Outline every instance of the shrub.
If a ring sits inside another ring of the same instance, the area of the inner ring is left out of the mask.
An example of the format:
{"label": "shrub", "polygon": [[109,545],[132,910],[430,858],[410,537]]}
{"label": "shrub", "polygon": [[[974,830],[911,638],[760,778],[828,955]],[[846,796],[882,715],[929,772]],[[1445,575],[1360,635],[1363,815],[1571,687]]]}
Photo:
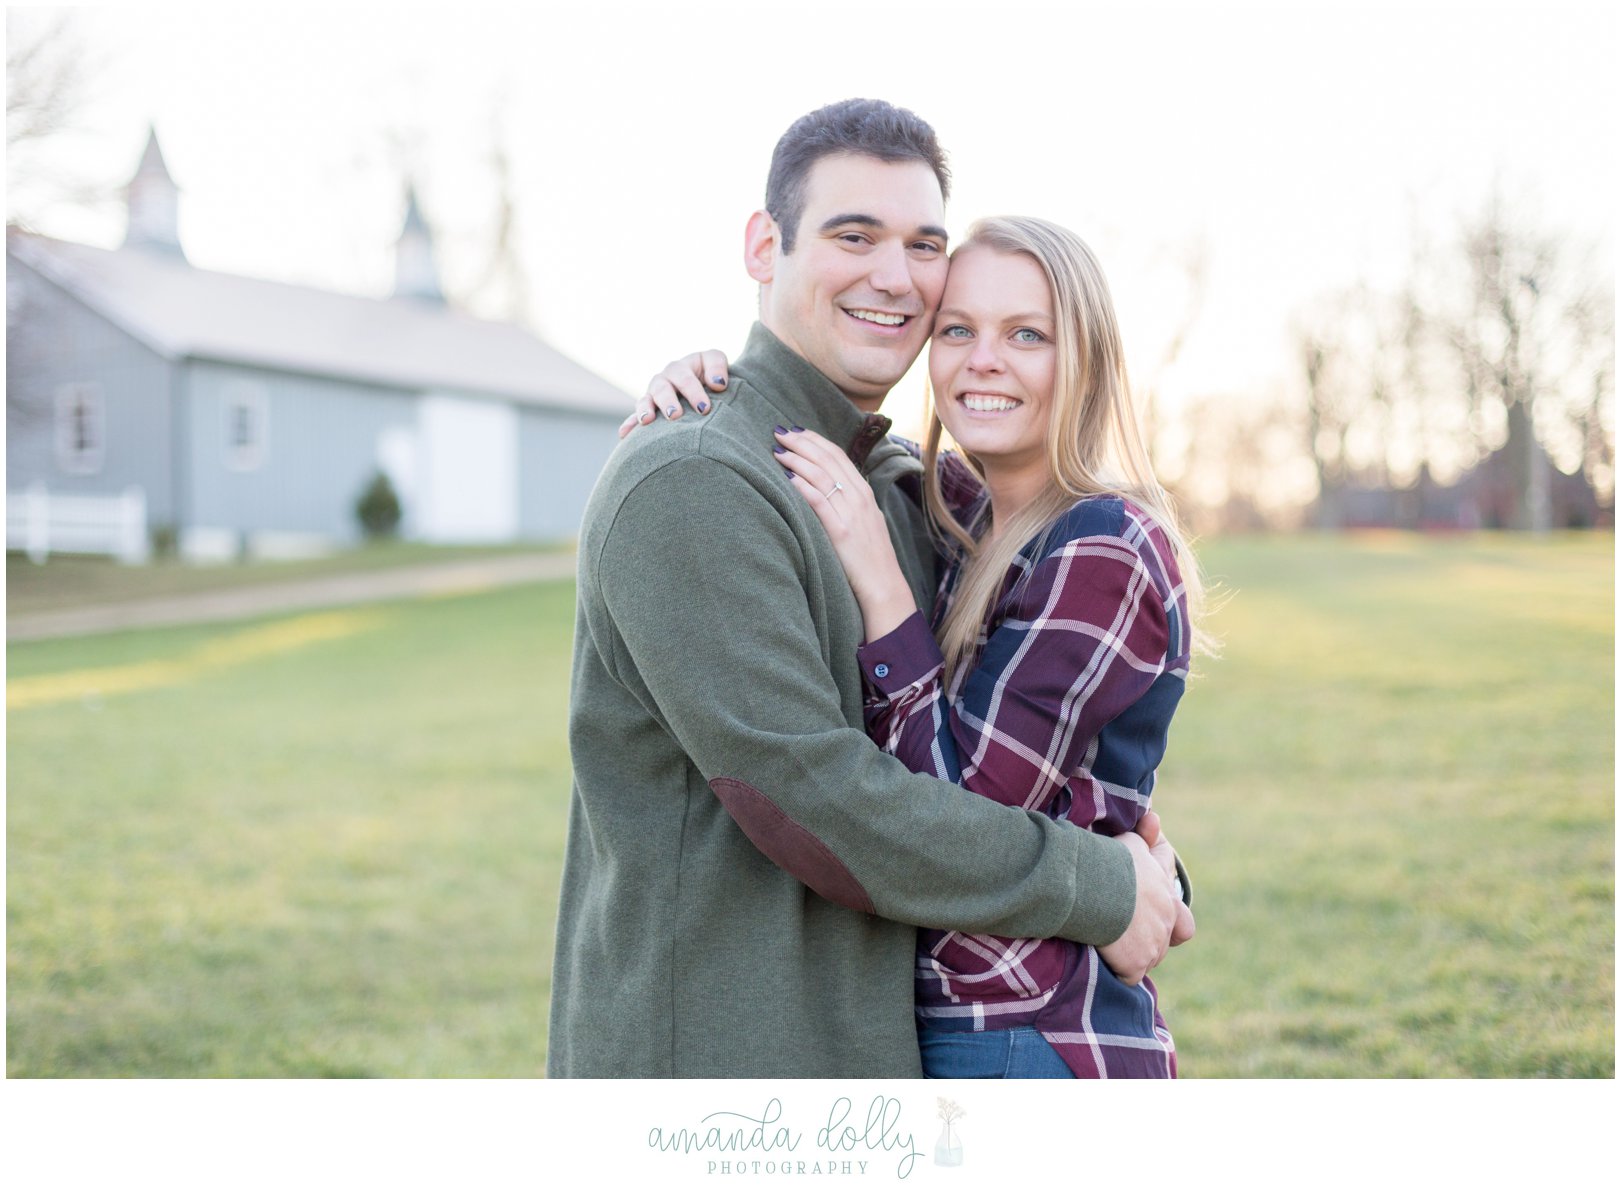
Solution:
{"label": "shrub", "polygon": [[356,513],[365,536],[369,539],[389,538],[396,534],[402,515],[401,504],[387,475],[379,469],[374,475],[362,493],[356,505]]}
{"label": "shrub", "polygon": [[176,558],[179,553],[179,532],[176,524],[165,522],[154,525],[150,532],[150,545],[152,556],[156,559],[166,560]]}

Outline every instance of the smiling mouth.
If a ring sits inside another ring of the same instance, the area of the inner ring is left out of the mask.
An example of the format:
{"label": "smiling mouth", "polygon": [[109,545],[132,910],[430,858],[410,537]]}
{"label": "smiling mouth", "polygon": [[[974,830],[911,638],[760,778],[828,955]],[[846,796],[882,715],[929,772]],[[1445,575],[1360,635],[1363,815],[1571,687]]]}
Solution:
{"label": "smiling mouth", "polygon": [[988,413],[998,413],[1010,411],[1021,406],[1022,402],[1004,395],[969,392],[960,394],[956,400],[971,412]]}
{"label": "smiling mouth", "polygon": [[914,316],[888,312],[864,309],[845,309],[844,311],[848,316],[873,326],[888,328],[902,328],[912,321]]}

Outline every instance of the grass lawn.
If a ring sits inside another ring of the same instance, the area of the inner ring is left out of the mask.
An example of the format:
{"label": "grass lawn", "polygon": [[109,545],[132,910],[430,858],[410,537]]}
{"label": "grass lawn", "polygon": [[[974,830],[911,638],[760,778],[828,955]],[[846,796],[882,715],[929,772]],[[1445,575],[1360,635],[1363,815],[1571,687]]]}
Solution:
{"label": "grass lawn", "polygon": [[[15,1076],[535,1076],[544,1068],[547,982],[569,775],[564,726],[573,587],[565,582],[265,621],[11,645],[8,651],[8,1074]],[[1157,803],[1194,876],[1200,936],[1170,959],[1157,978],[1186,1076],[1614,1076],[1613,537],[1427,539],[1384,537],[1212,541],[1202,553],[1231,596],[1213,623],[1226,647],[1183,700]]]}
{"label": "grass lawn", "polygon": [[316,558],[281,561],[255,561],[209,566],[187,565],[168,558],[143,566],[124,566],[105,558],[57,554],[38,566],[21,553],[7,553],[7,603],[9,612],[24,613],[207,592],[275,582],[286,582],[394,567],[543,551],[547,548],[533,545],[447,546],[386,540]]}
{"label": "grass lawn", "polygon": [[1216,542],[1204,550],[1209,570],[1233,592],[1214,622],[1226,651],[1191,688],[1176,721],[1155,801],[1195,880],[1200,937],[1168,961],[1158,982],[1186,1076],[1614,1076],[1614,537],[1599,535],[1535,541],[1481,537],[1439,541],[1393,536]]}
{"label": "grass lawn", "polygon": [[543,1071],[549,963],[568,784],[565,718],[573,584],[560,582],[465,597],[324,612],[256,624],[141,632],[9,647],[8,699],[33,703],[9,710],[8,1071],[11,1076],[537,1076]]}

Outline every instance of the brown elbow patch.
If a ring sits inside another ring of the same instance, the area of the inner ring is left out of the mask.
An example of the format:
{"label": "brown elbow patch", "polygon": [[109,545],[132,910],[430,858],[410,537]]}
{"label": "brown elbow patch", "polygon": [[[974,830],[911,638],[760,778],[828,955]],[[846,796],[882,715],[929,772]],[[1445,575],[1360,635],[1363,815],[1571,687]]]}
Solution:
{"label": "brown elbow patch", "polygon": [[823,897],[837,904],[871,914],[876,909],[864,888],[837,856],[813,834],[791,818],[767,796],[745,782],[730,778],[716,778],[707,782],[729,814],[755,846],[767,857]]}

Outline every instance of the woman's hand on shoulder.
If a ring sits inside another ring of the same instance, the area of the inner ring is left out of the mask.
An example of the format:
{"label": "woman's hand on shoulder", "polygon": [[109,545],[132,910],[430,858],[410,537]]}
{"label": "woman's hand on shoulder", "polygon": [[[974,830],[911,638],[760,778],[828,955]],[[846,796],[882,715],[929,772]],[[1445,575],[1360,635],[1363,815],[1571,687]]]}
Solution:
{"label": "woman's hand on shoulder", "polygon": [[635,403],[634,411],[619,427],[618,434],[622,440],[637,426],[651,423],[659,413],[672,420],[683,417],[685,404],[706,415],[713,405],[708,391],[723,392],[728,384],[728,359],[719,349],[693,353],[670,363],[650,381],[645,392]]}

